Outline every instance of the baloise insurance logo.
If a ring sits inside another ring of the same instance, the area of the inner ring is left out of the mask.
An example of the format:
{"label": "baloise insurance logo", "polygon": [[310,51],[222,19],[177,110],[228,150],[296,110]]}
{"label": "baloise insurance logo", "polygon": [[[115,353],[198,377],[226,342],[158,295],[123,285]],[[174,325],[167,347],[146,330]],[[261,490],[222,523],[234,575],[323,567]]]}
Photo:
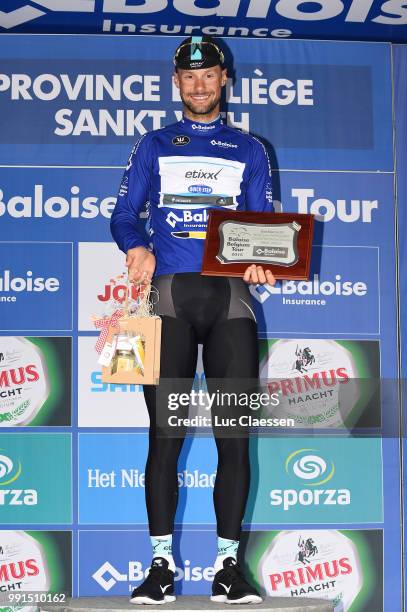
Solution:
{"label": "baloise insurance logo", "polygon": [[[92,577],[102,589],[106,592],[110,591],[118,582],[125,582],[129,583],[129,591],[131,592],[140,582],[146,578],[149,572],[149,567],[140,561],[129,561],[127,571],[128,572],[122,573],[115,568],[109,561],[105,561],[92,575]],[[190,560],[186,559],[183,563],[183,568],[175,567],[174,581],[198,582],[202,581],[212,582],[215,572],[213,567],[192,566]]]}
{"label": "baloise insurance logo", "polygon": [[329,482],[333,479],[335,472],[335,466],[332,460],[324,458],[316,449],[304,448],[293,452],[285,459],[285,471],[290,481],[294,481],[292,488],[272,489],[270,493],[270,505],[275,506],[282,506],[285,511],[290,511],[291,507],[306,506],[348,506],[351,502],[351,491],[347,488],[336,488]]}
{"label": "baloise insurance logo", "polygon": [[0,303],[2,307],[1,329],[6,330],[72,330],[72,264],[73,248],[72,243],[43,242],[29,243],[17,242],[0,242]]}

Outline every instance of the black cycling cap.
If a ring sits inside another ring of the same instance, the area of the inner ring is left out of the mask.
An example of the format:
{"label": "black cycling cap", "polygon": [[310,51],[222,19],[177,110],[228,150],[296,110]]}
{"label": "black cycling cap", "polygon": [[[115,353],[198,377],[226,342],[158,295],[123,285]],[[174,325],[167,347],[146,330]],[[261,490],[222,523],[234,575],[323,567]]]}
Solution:
{"label": "black cycling cap", "polygon": [[224,63],[224,54],[212,37],[205,35],[203,36],[193,36],[186,39],[180,44],[175,53],[173,61],[176,68],[189,70],[205,68],[209,68],[218,65],[222,66]]}

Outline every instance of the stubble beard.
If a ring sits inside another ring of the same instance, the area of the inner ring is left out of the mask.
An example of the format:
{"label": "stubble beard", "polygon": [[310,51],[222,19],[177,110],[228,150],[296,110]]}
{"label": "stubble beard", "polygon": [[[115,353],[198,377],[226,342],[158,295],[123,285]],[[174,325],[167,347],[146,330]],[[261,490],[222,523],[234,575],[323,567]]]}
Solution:
{"label": "stubble beard", "polygon": [[202,103],[197,103],[195,104],[191,101],[187,99],[181,94],[180,95],[181,99],[184,105],[189,111],[195,115],[201,115],[205,116],[213,112],[220,103],[221,96],[219,95],[214,99],[205,105]]}

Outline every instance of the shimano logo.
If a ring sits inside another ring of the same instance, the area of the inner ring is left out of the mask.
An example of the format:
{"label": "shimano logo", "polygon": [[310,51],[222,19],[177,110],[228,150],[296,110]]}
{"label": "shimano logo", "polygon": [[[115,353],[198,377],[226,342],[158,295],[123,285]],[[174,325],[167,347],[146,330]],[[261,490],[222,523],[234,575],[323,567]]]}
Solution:
{"label": "shimano logo", "polygon": [[231,143],[213,139],[213,140],[210,141],[211,145],[226,148],[238,148],[238,145]]}
{"label": "shimano logo", "polygon": [[[115,586],[117,582],[130,582],[130,592],[133,588],[132,583],[136,582],[140,582],[146,578],[149,572],[149,567],[143,566],[143,563],[139,561],[129,561],[126,574],[119,572],[110,562],[106,561],[93,573],[92,577],[104,591],[108,592]],[[176,567],[174,580],[177,581],[183,580],[189,582],[212,581],[215,574],[214,567],[191,566],[191,561],[186,558],[183,569]]]}
{"label": "shimano logo", "polygon": [[208,171],[200,169],[198,170],[187,171],[184,176],[187,178],[211,180],[217,181],[219,176],[223,169],[222,167],[220,170],[216,171]]}
{"label": "shimano logo", "polygon": [[91,383],[90,392],[99,394],[102,393],[113,393],[117,396],[117,392],[124,393],[142,393],[144,388],[140,385],[130,384],[126,384],[104,383],[102,380],[102,374],[100,370],[98,371],[94,370],[91,374]]}

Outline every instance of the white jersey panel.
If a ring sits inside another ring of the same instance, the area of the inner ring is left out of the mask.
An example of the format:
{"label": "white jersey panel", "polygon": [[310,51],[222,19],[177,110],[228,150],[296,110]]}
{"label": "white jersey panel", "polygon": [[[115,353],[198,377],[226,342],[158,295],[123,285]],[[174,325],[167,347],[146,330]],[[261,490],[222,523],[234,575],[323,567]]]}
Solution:
{"label": "white jersey panel", "polygon": [[159,207],[163,206],[171,208],[203,208],[217,206],[236,210],[237,204],[237,198],[241,193],[241,185],[246,164],[239,161],[213,157],[195,156],[166,156],[158,158],[161,183]]}

